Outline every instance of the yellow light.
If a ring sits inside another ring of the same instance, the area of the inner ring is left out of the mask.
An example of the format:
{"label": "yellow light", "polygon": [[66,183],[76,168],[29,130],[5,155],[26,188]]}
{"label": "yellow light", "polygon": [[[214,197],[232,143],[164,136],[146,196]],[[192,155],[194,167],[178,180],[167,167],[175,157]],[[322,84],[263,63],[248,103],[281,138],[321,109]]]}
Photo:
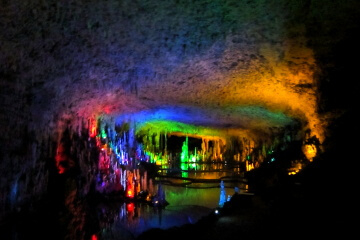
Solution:
{"label": "yellow light", "polygon": [[313,144],[305,144],[303,147],[303,151],[306,157],[309,161],[312,161],[315,156],[316,156],[317,150],[315,145]]}

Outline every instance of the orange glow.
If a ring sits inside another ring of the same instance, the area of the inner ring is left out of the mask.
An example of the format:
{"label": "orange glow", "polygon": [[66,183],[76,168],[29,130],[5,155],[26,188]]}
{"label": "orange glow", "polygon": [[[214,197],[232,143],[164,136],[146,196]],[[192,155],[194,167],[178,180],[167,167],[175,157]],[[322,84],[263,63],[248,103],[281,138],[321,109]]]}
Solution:
{"label": "orange glow", "polygon": [[90,119],[89,120],[89,133],[90,137],[95,137],[97,133],[96,120],[92,118]]}
{"label": "orange glow", "polygon": [[303,151],[306,157],[309,161],[312,161],[315,156],[316,156],[317,152],[316,146],[312,144],[305,144],[303,147]]}
{"label": "orange glow", "polygon": [[[193,92],[187,92],[183,91],[175,84],[166,86],[167,91],[162,94],[162,98],[168,98],[173,100],[174,96],[166,96],[167,93],[177,92],[177,98],[181,98],[181,102],[190,103],[195,102],[209,106],[216,106],[220,108],[231,106],[241,107],[248,106],[260,106],[273,112],[280,112],[291,118],[299,120],[304,125],[304,130],[308,129],[311,131],[310,136],[316,136],[319,140],[321,144],[324,140],[324,132],[327,122],[324,116],[320,115],[317,111],[317,85],[314,75],[317,67],[314,56],[313,50],[307,47],[305,35],[305,29],[299,29],[299,38],[290,40],[284,39],[282,43],[277,45],[269,44],[262,44],[258,45],[258,51],[263,59],[255,58],[248,63],[248,69],[244,70],[240,64],[227,73],[219,72],[210,72],[206,86],[201,79],[193,79],[191,87]],[[250,118],[241,118],[244,129],[249,129],[250,135],[252,130],[259,130],[266,131],[271,124],[268,119]],[[212,70],[211,63],[204,61],[200,61],[191,64],[194,68],[207,67]],[[242,135],[246,138],[256,140],[248,135]],[[227,61],[227,59],[219,59],[219,62],[223,61]],[[279,126],[284,126],[280,121]],[[239,52],[239,57],[243,54]],[[215,92],[214,89],[220,89]],[[232,44],[229,40],[228,44]]]}
{"label": "orange glow", "polygon": [[130,190],[127,191],[127,196],[129,197],[133,197],[134,196],[132,191]]}
{"label": "orange glow", "polygon": [[249,161],[246,161],[246,171],[252,171],[250,170],[254,169],[254,164],[253,163],[249,163]]}
{"label": "orange glow", "polygon": [[133,173],[129,171],[128,173],[127,171],[127,176],[126,197],[130,198],[134,198],[135,193],[134,178],[134,173]]}
{"label": "orange glow", "polygon": [[291,167],[288,170],[288,175],[294,175],[298,173],[303,167],[303,165],[302,165],[301,161],[294,161],[291,163]]}

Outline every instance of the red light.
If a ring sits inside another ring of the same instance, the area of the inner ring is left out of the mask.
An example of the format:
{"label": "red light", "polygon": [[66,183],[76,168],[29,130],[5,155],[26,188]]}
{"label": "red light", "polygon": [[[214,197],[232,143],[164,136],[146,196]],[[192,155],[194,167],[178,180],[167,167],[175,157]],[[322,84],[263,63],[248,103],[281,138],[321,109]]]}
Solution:
{"label": "red light", "polygon": [[106,106],[104,107],[104,111],[106,114],[110,114],[111,112],[111,106]]}
{"label": "red light", "polygon": [[134,211],[134,203],[128,203],[127,206],[127,211],[130,212]]}
{"label": "red light", "polygon": [[58,166],[58,172],[59,174],[63,174],[65,172],[65,168],[61,166]]}
{"label": "red light", "polygon": [[65,172],[66,170],[66,168],[62,165],[67,162],[68,162],[67,156],[65,154],[65,150],[63,145],[61,144],[59,144],[57,148],[56,157],[55,155],[55,160],[56,166],[58,170],[58,173],[61,174]]}
{"label": "red light", "polygon": [[98,240],[98,238],[94,233],[91,237],[91,240]]}

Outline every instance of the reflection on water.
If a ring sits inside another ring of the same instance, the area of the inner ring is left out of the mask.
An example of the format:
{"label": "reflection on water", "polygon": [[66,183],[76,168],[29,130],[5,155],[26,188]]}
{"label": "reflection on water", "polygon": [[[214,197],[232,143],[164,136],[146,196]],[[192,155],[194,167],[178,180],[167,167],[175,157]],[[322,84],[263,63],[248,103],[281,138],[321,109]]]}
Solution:
{"label": "reflection on water", "polygon": [[[207,215],[215,208],[219,206],[220,192],[220,181],[223,180],[225,187],[226,195],[230,197],[234,194],[236,188],[240,189],[240,192],[247,193],[247,186],[242,177],[241,173],[235,168],[231,168],[217,164],[196,164],[197,171],[190,170],[186,171],[173,171],[163,167],[158,174],[160,175],[154,182],[155,189],[161,184],[165,192],[166,201],[170,204],[162,208],[153,207],[146,203],[134,202],[119,202],[111,206],[107,204],[98,206],[99,218],[102,230],[99,234],[101,239],[132,239],[143,232],[152,228],[160,228],[164,229],[189,223],[194,223],[202,217]],[[186,178],[182,177],[186,172]]]}
{"label": "reflection on water", "polygon": [[[200,219],[201,217],[209,214],[211,210],[207,208],[199,206],[168,206],[163,209],[150,206],[146,204],[124,203],[119,203],[117,215],[114,218],[113,222],[102,227],[100,234],[100,239],[131,239],[138,236],[138,235],[147,230],[154,228],[160,228],[165,229],[190,223],[194,223]],[[99,209],[104,212],[111,210],[104,207]]]}
{"label": "reflection on water", "polygon": [[206,179],[218,179],[225,176],[230,177],[243,177],[243,171],[241,171],[239,164],[230,164],[222,162],[203,163],[187,162],[180,162],[180,168],[170,164],[161,164],[159,173],[162,175],[168,175],[166,176],[172,175],[179,176],[187,178],[188,177],[194,177]]}

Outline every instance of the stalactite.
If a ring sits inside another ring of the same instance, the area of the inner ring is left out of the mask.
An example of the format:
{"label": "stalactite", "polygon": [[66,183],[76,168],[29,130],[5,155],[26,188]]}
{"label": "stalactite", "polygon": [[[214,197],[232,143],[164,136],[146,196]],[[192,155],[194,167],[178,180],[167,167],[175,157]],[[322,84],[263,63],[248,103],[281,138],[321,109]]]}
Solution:
{"label": "stalactite", "polygon": [[164,145],[165,149],[164,150],[166,156],[168,152],[167,149],[167,143],[168,145],[167,140],[167,134],[165,131],[164,136]]}
{"label": "stalactite", "polygon": [[160,132],[156,132],[158,133],[155,133],[155,150],[156,154],[158,152],[160,152],[160,138],[161,140],[160,136]]}

